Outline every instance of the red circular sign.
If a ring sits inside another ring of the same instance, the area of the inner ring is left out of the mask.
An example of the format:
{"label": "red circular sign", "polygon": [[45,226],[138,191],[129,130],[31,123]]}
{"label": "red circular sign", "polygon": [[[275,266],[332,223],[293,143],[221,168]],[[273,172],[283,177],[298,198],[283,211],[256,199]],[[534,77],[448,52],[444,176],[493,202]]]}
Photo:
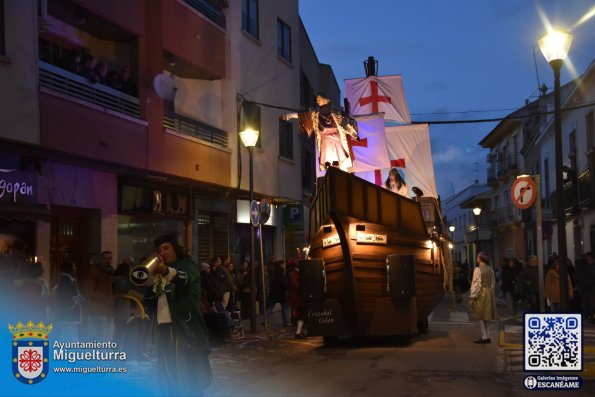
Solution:
{"label": "red circular sign", "polygon": [[528,177],[520,177],[515,180],[512,185],[511,190],[511,198],[513,203],[517,208],[522,209],[526,209],[532,206],[535,202],[537,198],[538,194],[537,187],[535,183],[531,177],[527,176]]}

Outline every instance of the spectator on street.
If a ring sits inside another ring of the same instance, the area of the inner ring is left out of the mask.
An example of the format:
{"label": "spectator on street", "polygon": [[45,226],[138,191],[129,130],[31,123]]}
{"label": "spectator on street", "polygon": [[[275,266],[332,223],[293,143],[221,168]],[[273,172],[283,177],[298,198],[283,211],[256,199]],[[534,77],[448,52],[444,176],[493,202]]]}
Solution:
{"label": "spectator on street", "polygon": [[[553,267],[549,270],[546,276],[544,291],[545,298],[547,302],[551,312],[559,312],[560,310],[561,295],[560,286],[559,259],[555,259],[553,263]],[[567,276],[568,288],[568,300],[573,296],[573,292],[571,279],[569,275]]]}
{"label": "spectator on street", "polygon": [[82,284],[82,290],[86,300],[88,318],[92,321],[87,326],[88,336],[91,340],[106,341],[110,339],[110,329],[113,315],[114,301],[112,291],[112,277],[114,270],[112,266],[113,255],[111,251],[105,249],[100,256],[100,261],[90,266],[87,274]]}
{"label": "spectator on street", "polygon": [[539,292],[539,284],[538,261],[537,256],[533,255],[527,259],[527,266],[523,268],[515,282],[518,293],[516,294],[519,295],[524,294],[530,305],[532,312],[538,313],[540,311]]}
{"label": "spectator on street", "polygon": [[58,333],[58,339],[64,341],[77,341],[79,336],[79,328],[82,321],[82,306],[85,300],[80,293],[76,277],[77,273],[77,267],[75,263],[67,261],[61,264],[60,280],[54,290],[55,302],[52,319],[56,325]]}
{"label": "spectator on street", "polygon": [[33,262],[28,261],[20,263],[17,273],[17,278],[13,281],[14,292],[17,306],[19,307],[19,311],[30,317],[37,319],[44,322],[48,322],[48,317],[47,313],[48,309],[50,294],[46,283],[42,276],[44,272],[43,265],[38,262]]}
{"label": "spectator on street", "polygon": [[484,252],[480,252],[477,256],[476,262],[480,264],[474,269],[469,298],[474,313],[479,319],[481,338],[474,340],[474,343],[481,344],[487,344],[492,343],[489,334],[489,322],[496,320],[496,303],[494,291],[495,289],[495,277],[493,269],[488,265],[488,255]]}
{"label": "spectator on street", "polygon": [[503,267],[502,272],[501,290],[505,297],[509,316],[516,320],[517,319],[518,303],[518,299],[514,292],[515,281],[517,276],[519,275],[522,269],[521,265],[517,258],[511,257]]}
{"label": "spectator on street", "polygon": [[240,303],[241,314],[242,318],[251,318],[251,274],[250,265],[248,261],[244,260],[241,265],[239,270],[236,275],[236,283],[238,291],[238,296]]}
{"label": "spectator on street", "polygon": [[126,340],[128,321],[131,316],[131,309],[130,300],[125,297],[132,288],[132,286],[129,275],[131,270],[134,265],[134,258],[130,257],[126,257],[117,267],[112,278],[112,290],[115,302],[114,311],[114,340],[122,350],[127,350],[128,341]]}
{"label": "spectator on street", "polygon": [[290,258],[288,262],[288,270],[287,274],[288,282],[288,302],[292,309],[292,318],[296,318],[297,324],[295,335],[294,335],[296,339],[300,339],[307,338],[303,331],[304,321],[305,323],[304,309],[305,305],[300,295],[300,279],[298,262],[296,258]]}
{"label": "spectator on street", "polygon": [[286,274],[286,266],[284,260],[279,260],[274,263],[271,275],[270,276],[270,293],[268,297],[269,306],[268,307],[268,316],[272,315],[274,306],[279,303],[281,307],[282,324],[284,327],[289,325],[289,308],[287,303],[288,295],[288,284]]}

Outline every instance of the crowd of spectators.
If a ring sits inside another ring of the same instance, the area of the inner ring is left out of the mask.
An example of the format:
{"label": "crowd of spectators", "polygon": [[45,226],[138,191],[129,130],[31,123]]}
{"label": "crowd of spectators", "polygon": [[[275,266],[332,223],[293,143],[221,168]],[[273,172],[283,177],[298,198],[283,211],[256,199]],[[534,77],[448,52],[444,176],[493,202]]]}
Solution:
{"label": "crowd of spectators", "polygon": [[78,48],[74,48],[69,51],[63,66],[68,71],[75,73],[84,77],[92,84],[101,84],[133,96],[138,96],[138,91],[136,85],[131,76],[130,69],[128,66],[122,66],[112,65],[111,67],[104,61],[98,61],[97,58],[88,52],[84,52]]}
{"label": "crowd of spectators", "polygon": [[40,60],[54,65],[86,78],[92,84],[101,84],[132,96],[138,97],[138,88],[134,79],[128,66],[110,64],[103,60],[99,60],[88,49],[74,48],[67,49],[54,45],[42,40],[40,43]]}

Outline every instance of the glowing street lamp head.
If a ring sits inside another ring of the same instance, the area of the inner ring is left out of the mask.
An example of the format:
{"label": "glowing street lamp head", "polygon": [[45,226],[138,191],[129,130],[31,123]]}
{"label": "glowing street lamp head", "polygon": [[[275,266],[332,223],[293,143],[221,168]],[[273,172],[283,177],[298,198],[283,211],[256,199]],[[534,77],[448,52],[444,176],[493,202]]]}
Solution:
{"label": "glowing street lamp head", "polygon": [[538,42],[540,48],[544,56],[549,64],[553,61],[564,61],[567,57],[571,44],[573,36],[569,33],[557,30],[549,32],[540,38]]}
{"label": "glowing street lamp head", "polygon": [[257,131],[249,128],[244,130],[239,133],[241,139],[243,143],[246,147],[254,147],[256,144],[258,140],[259,135],[259,131]]}
{"label": "glowing street lamp head", "polygon": [[481,214],[482,209],[480,207],[476,207],[474,208],[473,209],[473,213],[478,216]]}
{"label": "glowing street lamp head", "polygon": [[450,225],[449,227],[449,231],[452,232],[456,231],[455,230],[455,226],[454,225]]}

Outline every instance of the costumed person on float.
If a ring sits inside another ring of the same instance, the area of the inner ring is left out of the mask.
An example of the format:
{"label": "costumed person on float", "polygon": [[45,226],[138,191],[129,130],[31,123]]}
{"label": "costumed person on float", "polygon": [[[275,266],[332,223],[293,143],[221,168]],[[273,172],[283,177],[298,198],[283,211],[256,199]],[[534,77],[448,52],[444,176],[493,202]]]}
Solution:
{"label": "costumed person on float", "polygon": [[349,148],[348,135],[359,141],[356,121],[345,114],[344,110],[332,108],[330,99],[323,93],[316,94],[316,101],[318,105],[318,110],[312,110],[286,114],[280,117],[284,120],[299,118],[300,129],[309,136],[316,133],[317,146],[319,154],[319,160],[320,170],[324,171],[330,166],[336,166],[345,171],[349,171],[349,168],[353,166]]}

